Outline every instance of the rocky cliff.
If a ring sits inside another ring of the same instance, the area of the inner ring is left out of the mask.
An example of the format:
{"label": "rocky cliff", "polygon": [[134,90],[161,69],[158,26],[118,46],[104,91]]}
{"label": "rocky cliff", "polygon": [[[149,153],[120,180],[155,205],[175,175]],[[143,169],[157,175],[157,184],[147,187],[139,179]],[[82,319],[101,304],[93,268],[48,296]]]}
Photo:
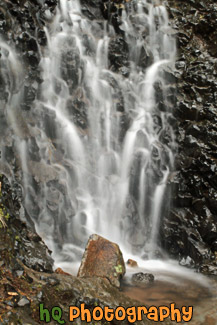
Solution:
{"label": "rocky cliff", "polygon": [[[177,131],[178,153],[176,159],[176,172],[172,181],[173,187],[173,208],[170,217],[164,219],[162,230],[162,238],[164,246],[173,256],[179,257],[183,264],[191,266],[197,266],[202,271],[216,274],[217,242],[217,127],[217,113],[216,102],[217,90],[216,86],[217,48],[217,5],[212,1],[166,1],[171,20],[171,23],[177,34],[178,52],[175,75],[177,84],[176,106],[174,112],[177,122]],[[201,264],[211,264],[205,266],[201,267]]]}
{"label": "rocky cliff", "polygon": [[[217,261],[217,160],[216,57],[217,52],[216,37],[216,13],[217,7],[212,0],[191,0],[187,1],[175,0],[166,0],[171,24],[177,35],[178,54],[175,74],[168,73],[168,78],[173,84],[173,91],[177,85],[177,93],[171,95],[174,117],[171,121],[177,131],[178,150],[176,158],[176,168],[170,180],[173,191],[171,213],[162,220],[161,235],[160,239],[165,250],[172,256],[179,259],[181,264],[194,267],[208,274],[216,274]],[[8,181],[4,176],[0,176],[0,304],[3,324],[24,322],[38,325],[38,304],[43,301],[48,308],[62,301],[64,312],[67,316],[69,304],[79,305],[84,300],[91,308],[97,304],[104,306],[109,300],[112,306],[123,305],[132,305],[136,302],[127,299],[115,289],[101,279],[81,280],[65,274],[52,274],[53,262],[47,253],[47,249],[36,232],[22,205],[22,190],[20,186],[19,165],[15,154],[12,133],[6,121],[5,103],[9,95],[2,73],[5,77],[5,67],[1,65],[0,84],[0,123],[1,155],[5,158],[0,163],[1,172],[13,180],[11,189]],[[52,17],[56,6],[57,0],[0,1],[0,36],[10,44],[15,44],[20,52],[20,59],[25,65],[26,69],[22,81],[24,85],[24,94],[21,109],[27,114],[38,94],[41,81],[39,65],[40,57],[40,49],[46,45],[46,38],[43,27]],[[130,1],[81,0],[83,13],[100,24],[106,19],[114,26],[116,33],[110,44],[109,51],[110,69],[127,76],[129,72],[129,53],[120,24],[120,17],[123,6],[130,7]],[[137,63],[145,68],[152,60],[151,53],[147,53],[145,46]],[[79,102],[76,111],[78,124],[85,125],[85,113],[81,114],[83,102]],[[37,161],[37,148],[33,137],[29,137],[32,144],[32,159]],[[117,101],[119,105],[119,111],[123,113],[123,103],[121,97],[117,92]],[[125,128],[129,121],[126,115],[122,114],[123,136]],[[21,217],[27,220],[31,229],[20,221]],[[11,87],[16,91],[16,85],[10,80]],[[161,92],[156,87],[156,97]],[[49,123],[53,120],[49,117],[45,120]]]}

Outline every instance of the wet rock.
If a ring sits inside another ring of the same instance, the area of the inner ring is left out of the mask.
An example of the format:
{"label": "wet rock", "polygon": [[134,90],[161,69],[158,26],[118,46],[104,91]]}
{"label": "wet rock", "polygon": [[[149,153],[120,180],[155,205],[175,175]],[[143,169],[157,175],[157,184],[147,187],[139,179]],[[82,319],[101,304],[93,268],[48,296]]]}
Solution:
{"label": "wet rock", "polygon": [[214,264],[206,264],[202,265],[199,269],[200,272],[206,275],[212,275],[217,276],[217,262],[212,263]]}
{"label": "wet rock", "polygon": [[49,285],[54,286],[55,286],[59,284],[59,280],[53,277],[48,277],[46,280]]}
{"label": "wet rock", "polygon": [[129,243],[137,250],[138,246],[142,246],[143,245],[145,240],[145,236],[147,229],[145,229],[143,225],[141,225],[138,211],[135,200],[132,196],[128,196],[126,200],[125,209],[124,207],[123,215],[123,219],[120,226],[121,226]]}
{"label": "wet rock", "polygon": [[82,63],[80,59],[79,51],[74,45],[72,48],[68,49],[65,50],[62,55],[61,62],[61,74],[62,78],[66,81],[69,86],[70,91],[71,95],[76,89],[79,83],[80,79],[80,72],[82,68]]}
{"label": "wet rock", "polygon": [[31,85],[31,82],[30,84],[26,84],[26,86],[24,88],[23,103],[21,105],[22,109],[26,110],[30,110],[31,109],[31,105],[35,99],[36,97],[36,88]]}
{"label": "wet rock", "polygon": [[198,216],[194,216],[193,218],[189,209],[184,212],[180,213],[173,213],[170,220],[167,224],[164,225],[164,230],[166,242],[165,242],[167,249],[174,258],[179,253],[182,260],[183,256],[186,259],[188,255],[192,260],[191,264],[194,264],[197,268],[202,264],[212,260],[212,253],[211,249],[208,244],[204,242],[198,230],[200,223]]}
{"label": "wet rock", "polygon": [[36,53],[32,51],[28,51],[25,56],[24,58],[26,59],[28,63],[32,68],[36,68],[38,66],[39,62],[39,58],[37,54],[38,53]]}
{"label": "wet rock", "polygon": [[78,273],[78,277],[98,277],[107,278],[113,286],[120,288],[120,279],[124,276],[125,272],[125,265],[123,259],[122,254],[117,244],[111,242],[104,238],[97,235],[92,235],[89,239],[82,260]]}
{"label": "wet rock", "polygon": [[72,275],[64,271],[60,268],[57,268],[55,271],[55,273],[60,274],[62,274],[70,276]]}
{"label": "wet rock", "polygon": [[128,259],[127,264],[128,266],[133,267],[138,267],[138,266],[137,262],[131,259]]}
{"label": "wet rock", "polygon": [[26,297],[22,297],[19,301],[17,305],[20,307],[23,307],[30,304],[30,302]]}
{"label": "wet rock", "polygon": [[48,165],[43,162],[38,162],[32,161],[30,162],[29,163],[29,168],[31,175],[33,175],[37,183],[38,182],[48,182],[56,179],[57,177],[57,173],[55,169]]}
{"label": "wet rock", "polygon": [[16,276],[18,277],[23,275],[24,271],[24,269],[16,259],[13,259],[12,270],[15,275]]}
{"label": "wet rock", "polygon": [[57,132],[55,126],[54,128],[56,116],[55,112],[51,111],[52,110],[46,109],[44,106],[43,111],[43,120],[45,132],[48,138],[50,138],[52,140],[57,138]]}
{"label": "wet rock", "polygon": [[163,245],[173,257],[179,255],[180,261],[190,267],[194,265],[198,267],[202,265],[213,265],[212,253],[214,252],[216,231],[216,198],[215,171],[216,149],[215,142],[216,120],[215,97],[216,87],[214,77],[216,70],[214,60],[216,49],[216,25],[216,9],[212,1],[191,1],[189,6],[176,0],[167,1],[172,24],[177,30],[179,56],[176,65],[175,75],[177,83],[177,93],[174,114],[177,120],[177,138],[179,150],[176,160],[177,177],[173,185],[173,195],[174,209],[169,216],[165,218],[162,224],[161,236]]}
{"label": "wet rock", "polygon": [[42,29],[38,29],[37,33],[37,37],[38,43],[42,46],[46,46],[47,42],[47,39],[45,31]]}
{"label": "wet rock", "polygon": [[[21,207],[21,203],[19,199],[19,193],[14,184],[13,191],[6,177],[0,175],[1,189],[1,198],[0,203],[6,212],[6,219],[7,229],[0,229],[1,233],[0,240],[0,253],[4,258],[6,265],[10,267],[14,274],[19,275],[18,271],[23,271],[24,269],[20,262],[21,262],[25,265],[38,271],[52,272],[53,261],[49,254],[49,251],[41,239],[35,232],[34,227],[31,230],[25,223],[20,220],[19,215]],[[10,231],[6,231],[9,227]],[[35,238],[35,240],[31,239]]]}
{"label": "wet rock", "polygon": [[81,90],[78,89],[72,99],[69,99],[67,102],[67,109],[69,113],[73,118],[74,123],[79,127],[83,129],[87,129],[88,127],[88,120],[87,116],[88,104],[89,104],[85,98]]}
{"label": "wet rock", "polygon": [[109,46],[108,52],[108,56],[110,63],[110,69],[113,71],[117,72],[119,71],[120,72],[123,67],[127,67],[129,66],[128,51],[128,46],[123,37],[119,36],[110,41]]}
{"label": "wet rock", "polygon": [[37,294],[37,298],[40,302],[42,300],[43,296],[43,292],[41,291]]}
{"label": "wet rock", "polygon": [[144,45],[146,44],[144,44],[141,49],[140,55],[138,61],[138,65],[144,69],[145,69],[153,63],[154,57],[153,59],[153,54],[149,51],[148,50],[146,46]]}
{"label": "wet rock", "polygon": [[127,2],[123,1],[117,1],[119,2],[106,0],[104,1],[103,1],[101,5],[101,9],[103,17],[109,21],[113,26],[117,34],[122,32],[121,27],[122,22],[121,20],[122,10],[127,7]]}
{"label": "wet rock", "polygon": [[192,258],[188,256],[185,258],[184,258],[180,261],[180,265],[183,266],[188,267],[190,268],[195,266],[195,264]]}
{"label": "wet rock", "polygon": [[11,307],[14,307],[14,303],[11,301],[6,301],[4,302],[7,306]]}
{"label": "wet rock", "polygon": [[41,237],[36,233],[30,230],[28,230],[27,234],[27,238],[31,241],[36,242],[40,242],[41,241]]}
{"label": "wet rock", "polygon": [[82,12],[87,18],[91,20],[96,19],[103,19],[102,10],[101,12],[102,1],[98,0],[94,1],[88,0],[81,0],[81,8]]}
{"label": "wet rock", "polygon": [[153,275],[149,273],[145,273],[139,272],[140,273],[136,273],[132,275],[132,282],[135,284],[149,284],[154,282],[154,275]]}

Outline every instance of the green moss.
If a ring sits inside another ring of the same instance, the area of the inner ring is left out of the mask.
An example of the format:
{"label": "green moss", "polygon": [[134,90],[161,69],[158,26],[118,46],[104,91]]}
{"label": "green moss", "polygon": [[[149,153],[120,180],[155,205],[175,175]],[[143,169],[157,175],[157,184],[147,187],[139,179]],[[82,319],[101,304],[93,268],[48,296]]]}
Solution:
{"label": "green moss", "polygon": [[[5,228],[7,226],[6,221],[9,221],[7,220],[11,217],[10,216],[7,212],[7,210],[3,204],[1,202],[0,205],[0,228]],[[0,197],[2,197],[2,193],[1,188],[2,190],[2,184],[0,180]],[[2,176],[0,173],[0,177]]]}
{"label": "green moss", "polygon": [[6,220],[9,220],[10,216],[8,213],[4,216]]}
{"label": "green moss", "polygon": [[122,273],[123,271],[122,265],[118,264],[120,265],[118,265],[114,267],[117,274],[118,273]]}
{"label": "green moss", "polygon": [[6,221],[8,221],[10,217],[10,216],[7,212],[5,207],[1,204],[0,205],[0,229],[3,228],[5,228],[7,226]]}
{"label": "green moss", "polygon": [[19,242],[21,241],[20,237],[19,236],[15,236],[15,240]]}

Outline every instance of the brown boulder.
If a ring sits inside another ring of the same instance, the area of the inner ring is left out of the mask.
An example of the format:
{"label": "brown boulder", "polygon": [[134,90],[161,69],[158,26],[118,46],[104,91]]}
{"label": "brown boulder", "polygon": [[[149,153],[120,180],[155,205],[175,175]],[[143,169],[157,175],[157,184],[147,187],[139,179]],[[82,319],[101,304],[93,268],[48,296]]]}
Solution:
{"label": "brown boulder", "polygon": [[84,253],[78,273],[78,277],[98,277],[107,278],[113,286],[120,288],[120,279],[125,275],[125,265],[122,254],[118,245],[98,235],[94,234],[89,239]]}

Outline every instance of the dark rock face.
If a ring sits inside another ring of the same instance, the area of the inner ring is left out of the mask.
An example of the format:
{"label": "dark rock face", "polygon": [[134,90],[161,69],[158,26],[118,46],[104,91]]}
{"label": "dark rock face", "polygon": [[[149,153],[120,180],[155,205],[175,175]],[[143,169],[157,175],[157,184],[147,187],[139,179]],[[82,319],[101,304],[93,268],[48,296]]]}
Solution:
{"label": "dark rock face", "polygon": [[4,1],[0,0],[0,16],[1,20],[0,29],[0,36],[9,43],[16,44],[16,46],[21,55],[20,60],[25,63],[25,67],[27,68],[24,88],[23,105],[23,109],[27,110],[31,109],[31,106],[36,96],[38,86],[35,81],[39,78],[39,69],[38,67],[40,59],[38,44],[42,46],[46,45],[46,36],[43,28],[49,16],[51,19],[57,3],[57,0],[49,1],[36,1],[32,0],[16,1]]}
{"label": "dark rock face", "polygon": [[34,226],[30,227],[20,220],[22,214],[25,214],[25,219],[29,220],[20,201],[20,189],[15,183],[12,190],[9,183],[5,176],[0,176],[1,189],[0,196],[0,212],[3,222],[0,222],[0,255],[4,262],[15,274],[19,275],[19,271],[23,271],[22,263],[26,266],[38,271],[52,272],[53,265],[53,261],[47,248],[41,239],[34,230]]}
{"label": "dark rock face", "polygon": [[[34,161],[38,161],[38,149],[35,140],[30,134],[26,119],[29,111],[33,109],[35,100],[40,92],[40,84],[42,81],[40,77],[40,52],[47,43],[47,38],[44,29],[45,23],[51,19],[55,11],[57,0],[49,0],[42,1],[28,0],[6,1],[0,0],[0,40],[2,40],[13,48],[16,47],[17,55],[21,65],[25,66],[25,71],[14,72],[15,76],[11,77],[6,65],[6,68],[2,62],[0,69],[0,121],[1,149],[1,153],[4,152],[6,162],[5,166],[0,166],[1,170],[8,176],[19,169],[19,164],[15,158],[16,154],[15,144],[11,131],[11,126],[7,124],[6,111],[6,104],[11,95],[15,95],[15,97],[22,88],[21,98],[19,98],[19,107],[16,108],[19,121],[22,126],[22,134],[20,135],[22,139],[31,137],[30,141],[32,145],[31,157]],[[51,123],[54,116],[48,116],[45,111],[44,123]],[[7,163],[9,164],[13,172],[8,170]],[[5,50],[1,46],[0,55]]]}
{"label": "dark rock face", "polygon": [[190,258],[192,264],[197,267],[202,264],[209,264],[200,270],[216,274],[217,267],[216,254],[217,220],[216,192],[217,188],[216,178],[217,174],[217,157],[216,153],[217,145],[217,117],[216,100],[217,92],[216,85],[217,15],[217,8],[213,1],[191,1],[187,3],[177,0],[168,0],[167,4],[173,27],[177,30],[178,48],[178,56],[175,74],[178,86],[176,107],[174,109],[174,115],[178,121],[177,136],[179,150],[176,160],[176,172],[171,182],[174,189],[173,194],[173,209],[170,216],[163,221],[161,237],[163,245],[172,256]]}

